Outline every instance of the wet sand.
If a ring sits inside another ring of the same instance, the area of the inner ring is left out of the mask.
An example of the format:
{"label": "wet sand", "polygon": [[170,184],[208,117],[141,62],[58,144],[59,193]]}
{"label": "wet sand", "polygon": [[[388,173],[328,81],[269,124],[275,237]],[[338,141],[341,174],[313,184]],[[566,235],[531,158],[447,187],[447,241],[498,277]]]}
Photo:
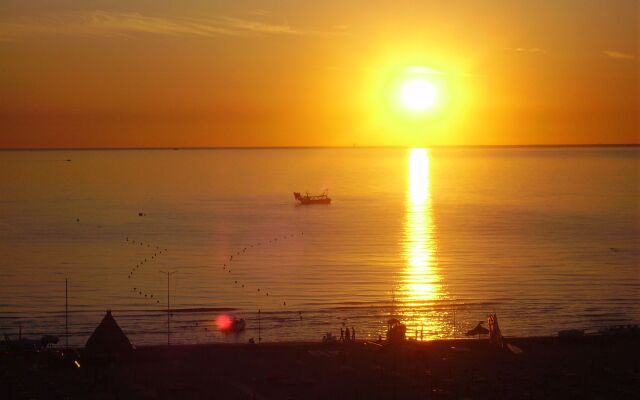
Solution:
{"label": "wet sand", "polygon": [[360,342],[346,345],[326,345],[315,343],[277,343],[254,345],[199,345],[142,347],[137,349],[130,361],[112,367],[52,368],[37,368],[12,356],[2,356],[0,381],[3,399],[42,399],[55,398],[90,399],[431,399],[635,399],[640,386],[640,338],[606,337],[586,337],[568,342],[561,342],[556,338],[526,338],[508,340],[523,350],[522,355],[492,349],[486,340],[453,340],[418,343],[408,342],[398,347],[384,347]]}

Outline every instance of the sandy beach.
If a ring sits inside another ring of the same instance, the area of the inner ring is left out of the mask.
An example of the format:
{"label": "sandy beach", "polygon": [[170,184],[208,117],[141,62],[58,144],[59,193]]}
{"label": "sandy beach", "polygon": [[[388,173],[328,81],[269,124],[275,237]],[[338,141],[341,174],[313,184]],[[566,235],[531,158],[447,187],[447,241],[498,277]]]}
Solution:
{"label": "sandy beach", "polygon": [[486,340],[452,340],[417,343],[408,342],[396,347],[364,343],[326,345],[315,343],[268,343],[257,345],[209,345],[153,346],[137,348],[130,360],[110,366],[71,368],[51,367],[17,355],[1,356],[0,383],[4,389],[3,399],[271,399],[611,399],[633,399],[640,384],[640,341],[636,338],[594,336],[563,342],[554,337],[509,339],[524,351],[520,355],[493,349]]}

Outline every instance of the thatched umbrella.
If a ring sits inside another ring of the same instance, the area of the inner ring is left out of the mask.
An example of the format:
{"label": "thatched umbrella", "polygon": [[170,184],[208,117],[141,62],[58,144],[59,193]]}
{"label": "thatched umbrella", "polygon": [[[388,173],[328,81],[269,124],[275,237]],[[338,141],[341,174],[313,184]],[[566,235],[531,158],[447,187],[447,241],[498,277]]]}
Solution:
{"label": "thatched umbrella", "polygon": [[111,310],[107,310],[103,319],[88,340],[85,346],[85,355],[90,358],[110,358],[114,357],[119,358],[129,355],[134,349],[132,344],[117,323],[111,314]]}
{"label": "thatched umbrella", "polygon": [[489,333],[489,330],[483,326],[484,322],[485,321],[479,321],[475,328],[466,332],[465,336],[473,336],[478,335],[479,339],[480,335],[484,335]]}

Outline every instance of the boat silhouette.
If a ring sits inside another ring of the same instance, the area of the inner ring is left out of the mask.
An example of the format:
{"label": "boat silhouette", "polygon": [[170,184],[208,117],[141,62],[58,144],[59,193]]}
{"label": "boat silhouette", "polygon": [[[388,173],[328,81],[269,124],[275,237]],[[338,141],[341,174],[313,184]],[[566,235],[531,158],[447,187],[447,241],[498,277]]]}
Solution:
{"label": "boat silhouette", "polygon": [[326,189],[322,194],[318,195],[310,195],[308,192],[303,195],[299,192],[294,192],[294,198],[302,205],[325,204],[330,204],[332,199],[328,197],[328,192]]}
{"label": "boat silhouette", "polygon": [[228,326],[221,328],[220,331],[225,334],[239,334],[239,333],[244,331],[246,326],[246,323],[244,319],[240,318],[233,318],[230,322]]}

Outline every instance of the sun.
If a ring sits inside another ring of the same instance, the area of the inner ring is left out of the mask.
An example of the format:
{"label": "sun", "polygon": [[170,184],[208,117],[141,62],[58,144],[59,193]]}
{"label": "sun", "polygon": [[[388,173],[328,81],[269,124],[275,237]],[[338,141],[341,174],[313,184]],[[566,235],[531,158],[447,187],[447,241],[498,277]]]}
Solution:
{"label": "sun", "polygon": [[427,111],[435,106],[438,96],[438,92],[436,86],[425,78],[418,77],[407,78],[400,86],[399,91],[399,100],[402,107],[410,111],[416,112]]}
{"label": "sun", "polygon": [[367,107],[371,106],[371,126],[378,132],[389,131],[401,137],[411,138],[416,137],[422,138],[428,128],[430,138],[444,131],[444,127],[450,124],[456,102],[451,100],[455,99],[456,87],[452,82],[453,73],[441,66],[437,69],[426,65],[408,64],[398,62],[382,66],[373,70],[372,75],[366,77],[370,84],[370,88],[362,86],[366,89],[361,91]]}

